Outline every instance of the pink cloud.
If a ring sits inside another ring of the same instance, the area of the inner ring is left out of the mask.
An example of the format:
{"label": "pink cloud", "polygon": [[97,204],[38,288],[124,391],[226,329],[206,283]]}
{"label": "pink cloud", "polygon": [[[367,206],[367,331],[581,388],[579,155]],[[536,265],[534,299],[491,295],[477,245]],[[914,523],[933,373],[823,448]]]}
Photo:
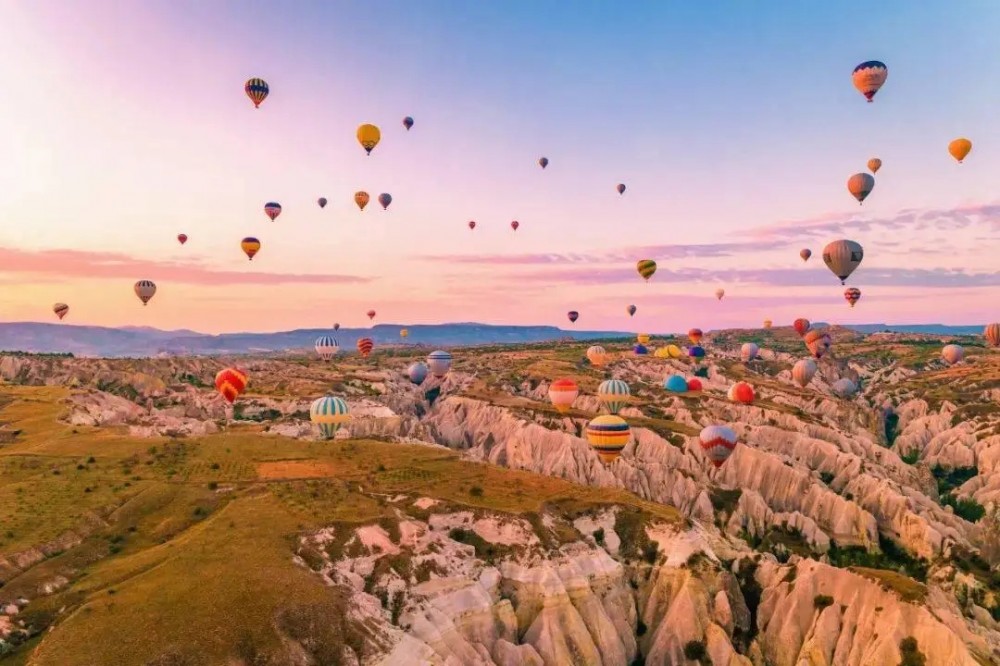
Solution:
{"label": "pink cloud", "polygon": [[534,265],[563,264],[635,262],[640,258],[651,258],[658,260],[693,258],[725,257],[734,256],[744,252],[771,249],[775,247],[775,242],[749,242],[743,243],[689,244],[676,244],[624,247],[611,251],[599,253],[546,253],[507,255],[483,255],[463,254],[441,255],[423,255],[420,259],[437,262],[456,263],[469,263],[495,265]]}
{"label": "pink cloud", "polygon": [[374,278],[351,275],[245,272],[214,269],[194,262],[160,261],[135,258],[122,253],[81,251],[68,249],[24,250],[0,248],[0,273],[29,274],[43,279],[54,276],[64,280],[69,278],[116,279],[120,278],[137,279],[169,280],[177,283],[206,285],[308,283],[318,284],[371,282]]}

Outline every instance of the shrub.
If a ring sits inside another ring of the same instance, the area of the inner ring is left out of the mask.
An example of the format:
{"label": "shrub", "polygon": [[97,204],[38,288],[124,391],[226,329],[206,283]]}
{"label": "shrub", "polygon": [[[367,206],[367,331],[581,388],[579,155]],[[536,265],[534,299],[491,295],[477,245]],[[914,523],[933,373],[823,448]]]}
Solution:
{"label": "shrub", "polygon": [[816,595],[814,598],[814,607],[819,610],[822,610],[829,606],[833,605],[833,597],[826,595]]}
{"label": "shrub", "polygon": [[599,545],[604,546],[605,542],[605,532],[603,528],[599,528],[593,532],[593,537],[595,541]]}
{"label": "shrub", "polygon": [[900,641],[899,648],[902,658],[898,666],[925,666],[926,662],[926,658],[920,650],[916,639],[909,635]]}
{"label": "shrub", "polygon": [[941,497],[941,503],[952,507],[956,515],[970,522],[976,522],[982,518],[985,514],[985,508],[972,498],[956,498],[950,493]]}
{"label": "shrub", "polygon": [[474,497],[482,497],[484,494],[483,488],[477,485],[473,485],[469,490],[469,494]]}
{"label": "shrub", "polygon": [[706,654],[706,649],[704,643],[700,641],[693,640],[686,643],[684,647],[684,654],[687,659],[690,660],[700,661]]}
{"label": "shrub", "polygon": [[835,475],[829,472],[821,472],[820,477],[824,484],[829,485],[834,481]]}

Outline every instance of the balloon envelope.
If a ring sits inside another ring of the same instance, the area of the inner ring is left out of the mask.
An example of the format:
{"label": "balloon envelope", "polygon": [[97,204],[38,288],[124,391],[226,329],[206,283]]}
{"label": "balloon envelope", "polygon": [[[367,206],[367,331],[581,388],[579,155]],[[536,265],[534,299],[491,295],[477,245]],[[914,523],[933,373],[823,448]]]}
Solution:
{"label": "balloon envelope", "polygon": [[282,208],[280,204],[276,202],[267,202],[264,207],[265,214],[273,221],[281,214]]}
{"label": "balloon envelope", "polygon": [[638,308],[634,305],[628,305],[626,309],[626,310],[630,316],[634,316]]}
{"label": "balloon envelope", "polygon": [[135,283],[134,287],[134,291],[145,306],[154,295],[155,295],[157,287],[151,280],[140,280]]}
{"label": "balloon envelope", "polygon": [[453,358],[449,352],[438,350],[429,353],[426,360],[429,369],[435,377],[442,378],[448,373],[451,367]]}
{"label": "balloon envelope", "polygon": [[322,439],[331,439],[343,424],[350,419],[350,411],[346,401],[339,397],[325,396],[312,401],[310,408],[310,419],[316,426]]}
{"label": "balloon envelope", "polygon": [[864,201],[874,188],[875,184],[875,179],[871,174],[865,173],[856,173],[849,178],[847,182],[847,187],[851,195],[855,197],[860,203]]}
{"label": "balloon envelope", "polygon": [[322,208],[323,208],[327,205],[328,201],[325,197],[320,197],[317,201],[318,205]]}
{"label": "balloon envelope", "polygon": [[668,391],[676,393],[685,393],[688,389],[688,383],[684,376],[680,375],[673,375],[664,380],[664,388]]}
{"label": "balloon envelope", "polygon": [[862,246],[853,240],[842,239],[830,243],[823,249],[823,260],[831,272],[839,278],[843,284],[846,280],[862,262],[864,254]]}
{"label": "balloon envelope", "polygon": [[792,378],[800,387],[804,387],[808,385],[817,371],[818,367],[813,359],[808,358],[806,359],[801,359],[795,363],[792,369]]}
{"label": "balloon envelope", "polygon": [[269,94],[269,86],[263,79],[254,77],[247,80],[244,89],[246,94],[254,104],[255,108],[259,108],[259,106]]}
{"label": "balloon envelope", "polygon": [[339,344],[332,336],[321,336],[315,341],[314,348],[318,355],[325,361],[329,360],[335,356],[340,350]]}
{"label": "balloon envelope", "polygon": [[378,201],[383,207],[383,209],[387,209],[392,202],[392,198],[391,194],[387,193],[381,193],[378,197]]}
{"label": "balloon envelope", "polygon": [[993,347],[1000,346],[1000,323],[989,323],[984,329],[983,335],[988,344]]}
{"label": "balloon envelope", "polygon": [[64,303],[56,303],[53,307],[53,311],[61,321],[66,314],[67,314],[69,310],[69,306]]}
{"label": "balloon envelope", "polygon": [[759,346],[752,342],[747,342],[742,345],[741,350],[741,361],[746,362],[756,359],[759,354]]}
{"label": "balloon envelope", "polygon": [[418,361],[411,364],[407,369],[407,376],[410,381],[417,385],[421,385],[426,378],[428,373],[428,367],[423,363]]}
{"label": "balloon envelope", "polygon": [[805,248],[801,250],[799,254],[803,261],[808,261],[812,254],[811,249]]}
{"label": "balloon envelope", "polygon": [[183,245],[187,242],[188,238],[189,237],[185,234],[182,233],[177,236],[177,239],[181,245]]}
{"label": "balloon envelope", "polygon": [[601,367],[607,362],[608,356],[606,350],[601,346],[596,345],[589,347],[586,353],[587,358],[594,367]]}
{"label": "balloon envelope", "polygon": [[414,121],[412,117],[408,116],[403,118],[402,124],[408,131],[413,127]]}
{"label": "balloon envelope", "polygon": [[657,266],[656,262],[648,259],[637,261],[637,271],[644,280],[648,281],[653,274],[655,273]]}
{"label": "balloon envelope", "polygon": [[380,141],[380,131],[378,127],[372,124],[365,124],[359,126],[356,133],[356,138],[369,155],[374,148]]}
{"label": "balloon envelope", "polygon": [[600,415],[589,422],[586,431],[587,438],[591,446],[605,464],[610,464],[619,456],[622,450],[628,443],[630,439],[630,429],[627,422],[618,416],[610,415]]}
{"label": "balloon envelope", "polygon": [[701,381],[696,377],[687,380],[687,388],[688,392],[699,392],[703,390],[703,386]]}
{"label": "balloon envelope", "polygon": [[549,163],[549,161],[547,157],[543,157],[539,158],[538,163],[543,169],[547,167]]}
{"label": "balloon envelope", "polygon": [[251,237],[246,237],[241,242],[241,248],[248,257],[251,261],[258,252],[261,246],[260,242],[257,238]]}
{"label": "balloon envelope", "polygon": [[879,170],[882,164],[881,159],[877,158],[873,158],[868,161],[867,166],[870,171],[874,174]]}
{"label": "balloon envelope", "polygon": [[354,200],[359,209],[363,211],[365,207],[368,203],[370,201],[370,197],[368,193],[363,191],[359,191],[354,194]]}
{"label": "balloon envelope", "polygon": [[699,437],[701,448],[712,463],[716,468],[720,467],[731,455],[737,444],[737,436],[734,430],[728,426],[720,425],[711,425],[702,430]]}
{"label": "balloon envelope", "polygon": [[626,188],[625,184],[621,183],[619,183],[616,188],[619,194],[623,194],[625,192]]}
{"label": "balloon envelope", "polygon": [[853,381],[847,378],[842,378],[831,384],[831,389],[834,394],[842,398],[852,397],[856,392],[858,387]]}
{"label": "balloon envelope", "polygon": [[794,321],[793,326],[794,330],[801,336],[804,336],[810,329],[811,325],[809,320],[803,318],[799,318]]}
{"label": "balloon envelope", "polygon": [[845,290],[844,295],[845,300],[849,303],[850,307],[854,307],[856,303],[861,297],[861,292],[859,289],[852,287]]}
{"label": "balloon envelope", "polygon": [[597,394],[599,399],[611,415],[616,413],[628,404],[630,393],[629,385],[621,379],[611,379],[603,382],[599,385]]}
{"label": "balloon envelope", "polygon": [[735,402],[739,402],[743,404],[752,404],[755,398],[755,392],[752,386],[746,382],[740,382],[733,384],[729,390],[728,395],[729,399]]}
{"label": "balloon envelope", "polygon": [[950,365],[960,362],[964,357],[964,348],[956,344],[949,344],[942,348],[942,358]]}
{"label": "balloon envelope", "polygon": [[954,139],[949,145],[948,148],[949,153],[961,164],[972,148],[972,144],[971,141],[965,138]]}
{"label": "balloon envelope", "polygon": [[637,344],[633,347],[633,351],[635,355],[644,355],[648,354],[648,348],[641,344]]}
{"label": "balloon envelope", "polygon": [[580,314],[576,311],[570,311],[567,313],[567,317],[571,323],[573,323],[578,320],[579,315]]}
{"label": "balloon envelope", "polygon": [[374,343],[372,339],[365,337],[357,340],[356,346],[360,354],[363,358],[367,358],[373,349]]}
{"label": "balloon envelope", "polygon": [[551,384],[548,393],[550,400],[555,408],[561,413],[567,413],[571,408],[573,403],[579,395],[579,388],[576,382],[570,379],[558,379]]}
{"label": "balloon envelope", "polygon": [[856,66],[852,73],[852,83],[859,92],[864,95],[868,102],[872,102],[874,96],[886,81],[888,72],[885,64],[879,61],[872,60],[864,62]]}
{"label": "balloon envelope", "polygon": [[226,368],[217,373],[215,380],[215,385],[218,391],[228,403],[232,404],[236,399],[245,389],[248,382],[248,378],[245,372],[237,368]]}

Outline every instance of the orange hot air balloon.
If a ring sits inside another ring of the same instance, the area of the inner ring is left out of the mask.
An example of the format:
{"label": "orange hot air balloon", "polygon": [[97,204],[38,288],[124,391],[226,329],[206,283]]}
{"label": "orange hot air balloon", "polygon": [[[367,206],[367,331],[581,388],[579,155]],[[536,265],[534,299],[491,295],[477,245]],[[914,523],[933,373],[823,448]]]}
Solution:
{"label": "orange hot air balloon", "polygon": [[251,237],[246,237],[241,242],[241,248],[251,261],[257,253],[258,253],[261,247],[261,243],[257,238]]}
{"label": "orange hot air balloon", "polygon": [[952,157],[958,161],[961,164],[972,148],[972,142],[965,138],[958,138],[949,143],[948,150]]}
{"label": "orange hot air balloon", "polygon": [[811,328],[811,324],[809,320],[804,318],[798,318],[793,322],[793,327],[796,332],[800,337],[805,335]]}
{"label": "orange hot air balloon", "polygon": [[232,404],[236,399],[245,389],[248,382],[247,374],[242,370],[238,368],[225,368],[216,375],[215,381],[215,385],[218,391],[228,403]]}
{"label": "orange hot air balloon", "polygon": [[1000,323],[990,323],[985,327],[983,335],[990,346],[995,347],[1000,346]]}
{"label": "orange hot air balloon", "polygon": [[803,339],[808,349],[815,359],[820,359],[830,348],[832,343],[831,336],[825,331],[817,329],[812,329],[805,334]]}
{"label": "orange hot air balloon", "polygon": [[354,201],[362,212],[370,200],[370,197],[368,193],[364,191],[357,191],[354,196]]}
{"label": "orange hot air balloon", "polygon": [[701,329],[697,328],[693,328],[688,331],[688,337],[690,341],[694,344],[698,344],[703,337],[703,333]]}
{"label": "orange hot air balloon", "polygon": [[576,382],[570,379],[559,379],[551,383],[548,394],[550,399],[554,407],[561,413],[567,413],[571,408],[573,403],[579,394],[579,388]]}
{"label": "orange hot air balloon", "polygon": [[741,381],[733,385],[728,392],[728,396],[730,400],[746,404],[752,404],[755,398],[755,392],[753,388],[750,384]]}
{"label": "orange hot air balloon", "polygon": [[371,352],[374,346],[374,343],[372,339],[367,337],[358,339],[357,343],[357,348],[359,352],[363,358],[367,358]]}

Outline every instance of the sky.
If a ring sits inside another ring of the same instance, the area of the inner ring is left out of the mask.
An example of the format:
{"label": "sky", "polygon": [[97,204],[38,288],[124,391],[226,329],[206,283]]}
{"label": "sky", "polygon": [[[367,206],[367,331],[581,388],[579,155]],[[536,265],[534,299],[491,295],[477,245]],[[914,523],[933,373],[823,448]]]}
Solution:
{"label": "sky", "polygon": [[[0,321],[55,321],[54,302],[70,304],[64,323],[225,332],[364,325],[372,308],[377,322],[407,324],[465,321],[657,332],[786,323],[799,316],[836,323],[980,323],[997,320],[1000,234],[1000,125],[995,118],[1000,94],[1000,4],[989,1],[944,3],[880,2],[858,11],[821,3],[511,1],[507,2],[240,2],[67,0],[56,4],[0,0],[0,82]],[[854,310],[843,299],[843,287],[821,262],[822,247],[843,237],[865,246],[865,260],[847,282],[864,293]],[[889,78],[871,105],[851,86],[853,66],[871,58],[888,64]],[[884,161],[871,196],[861,206],[847,193],[846,180],[876,156]],[[379,124],[383,140],[368,157],[354,136],[363,122]],[[258,110],[242,92],[249,77],[264,77],[272,91]],[[959,135],[973,140],[972,154],[960,166],[946,150]],[[132,291],[140,278],[156,281],[158,292],[145,308]],[[260,238],[263,248],[251,263],[238,246],[245,235]],[[636,273],[635,262],[657,260],[659,269],[647,284]],[[284,211],[273,223],[262,212],[265,201],[280,201]],[[352,201],[355,190],[369,191],[373,200],[362,213]],[[383,191],[394,197],[387,211],[374,200]],[[568,309],[581,312],[575,326],[565,319]],[[804,246],[815,253],[807,263],[797,255]],[[400,121],[409,114],[416,122],[408,133]]]}

